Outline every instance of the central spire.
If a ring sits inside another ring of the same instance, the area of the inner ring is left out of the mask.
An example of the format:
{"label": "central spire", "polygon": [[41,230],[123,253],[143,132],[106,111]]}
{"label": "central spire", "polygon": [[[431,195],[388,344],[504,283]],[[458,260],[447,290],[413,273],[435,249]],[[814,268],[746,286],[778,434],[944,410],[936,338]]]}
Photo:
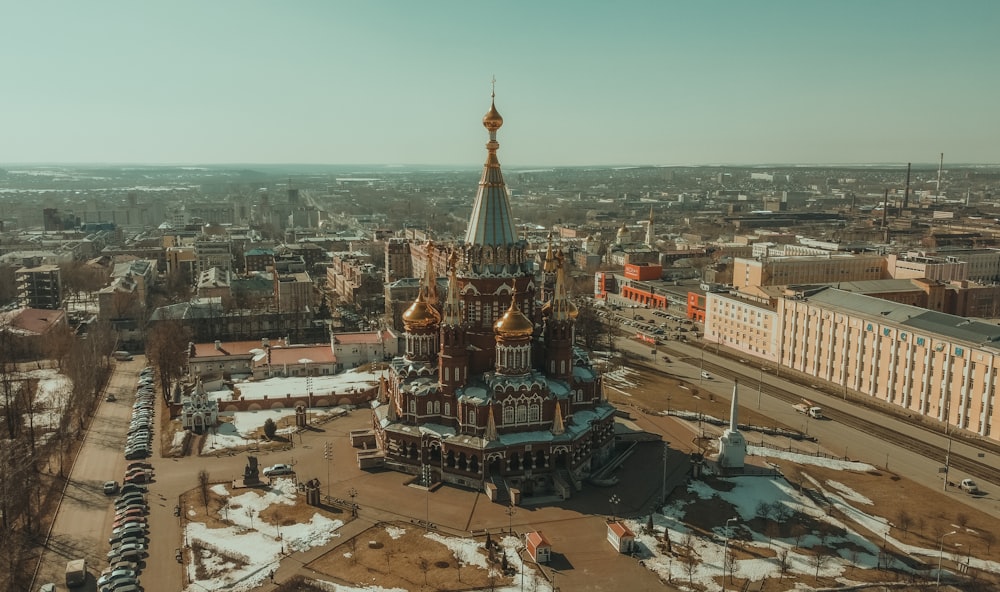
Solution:
{"label": "central spire", "polygon": [[486,145],[488,153],[474,204],[465,242],[471,244],[494,247],[514,244],[517,240],[509,199],[497,156],[499,145],[496,139],[497,130],[503,125],[503,119],[495,108],[495,92],[491,92],[491,108],[483,118],[483,124],[489,133],[489,141]]}

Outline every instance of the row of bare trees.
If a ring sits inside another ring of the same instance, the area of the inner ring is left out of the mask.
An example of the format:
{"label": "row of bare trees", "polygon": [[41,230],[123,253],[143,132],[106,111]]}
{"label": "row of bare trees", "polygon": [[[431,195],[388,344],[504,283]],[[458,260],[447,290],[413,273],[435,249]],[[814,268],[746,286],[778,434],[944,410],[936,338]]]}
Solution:
{"label": "row of bare trees", "polygon": [[[111,327],[97,323],[84,338],[73,337],[67,329],[61,329],[48,341],[46,349],[49,359],[42,361],[26,361],[28,349],[35,347],[15,332],[0,326],[0,538],[4,551],[0,560],[0,591],[19,591],[28,589],[40,538],[51,519],[50,504],[61,491],[65,470],[94,410],[110,373],[110,354],[116,344]],[[31,372],[42,367],[57,367],[62,369],[72,386],[48,399],[39,398],[39,378]]]}

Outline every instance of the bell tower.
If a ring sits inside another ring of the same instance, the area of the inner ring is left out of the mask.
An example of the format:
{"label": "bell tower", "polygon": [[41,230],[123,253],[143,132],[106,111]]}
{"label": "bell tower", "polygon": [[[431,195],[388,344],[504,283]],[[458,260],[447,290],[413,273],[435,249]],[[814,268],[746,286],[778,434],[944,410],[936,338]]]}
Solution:
{"label": "bell tower", "polygon": [[448,292],[443,307],[443,316],[440,328],[440,351],[438,357],[438,374],[444,395],[454,396],[457,389],[466,383],[468,376],[468,343],[466,327],[463,319],[456,268],[458,259],[456,253],[452,251],[449,261]]}

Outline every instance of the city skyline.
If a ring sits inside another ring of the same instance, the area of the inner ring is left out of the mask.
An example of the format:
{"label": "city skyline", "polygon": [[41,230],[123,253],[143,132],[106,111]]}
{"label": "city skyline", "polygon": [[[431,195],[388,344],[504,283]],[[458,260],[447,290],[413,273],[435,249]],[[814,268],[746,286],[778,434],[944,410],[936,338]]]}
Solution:
{"label": "city skyline", "polygon": [[485,133],[478,123],[489,106],[490,80],[496,76],[497,108],[506,121],[499,133],[499,157],[504,166],[933,163],[942,152],[947,163],[1000,164],[1000,145],[994,140],[1000,83],[990,74],[1000,41],[991,30],[1000,8],[990,2],[963,2],[960,11],[941,3],[901,2],[819,4],[788,2],[696,4],[636,2],[621,6],[581,3],[478,5],[387,2],[350,5],[316,2],[275,5],[255,2],[177,3],[152,6],[103,1],[84,5],[64,2],[17,5],[5,10],[12,26],[0,45],[7,59],[0,163],[275,164],[378,164],[472,166],[481,163]]}

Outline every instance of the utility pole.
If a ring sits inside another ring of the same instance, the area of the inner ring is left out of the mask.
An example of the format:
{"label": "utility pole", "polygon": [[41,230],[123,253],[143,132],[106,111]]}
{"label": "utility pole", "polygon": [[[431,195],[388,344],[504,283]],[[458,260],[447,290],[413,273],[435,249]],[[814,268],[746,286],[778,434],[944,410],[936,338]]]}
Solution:
{"label": "utility pole", "polygon": [[[947,491],[948,485],[949,474],[950,464],[950,456],[952,445],[952,438],[949,433],[948,446],[946,454],[945,461],[943,484],[943,491]],[[947,430],[947,424],[946,427]]]}
{"label": "utility pole", "polygon": [[667,463],[667,459],[669,447],[669,442],[664,441],[663,446],[663,466],[662,468],[661,505],[665,504],[667,491],[666,490]]}
{"label": "utility pole", "polygon": [[764,367],[762,365],[760,368],[758,387],[757,406],[759,410],[761,406],[762,382],[762,379]]}
{"label": "utility pole", "polygon": [[326,481],[327,487],[327,498],[330,498],[330,477],[332,457],[332,446],[330,442],[326,442],[324,445],[324,459],[326,460],[327,470],[327,477]]}

